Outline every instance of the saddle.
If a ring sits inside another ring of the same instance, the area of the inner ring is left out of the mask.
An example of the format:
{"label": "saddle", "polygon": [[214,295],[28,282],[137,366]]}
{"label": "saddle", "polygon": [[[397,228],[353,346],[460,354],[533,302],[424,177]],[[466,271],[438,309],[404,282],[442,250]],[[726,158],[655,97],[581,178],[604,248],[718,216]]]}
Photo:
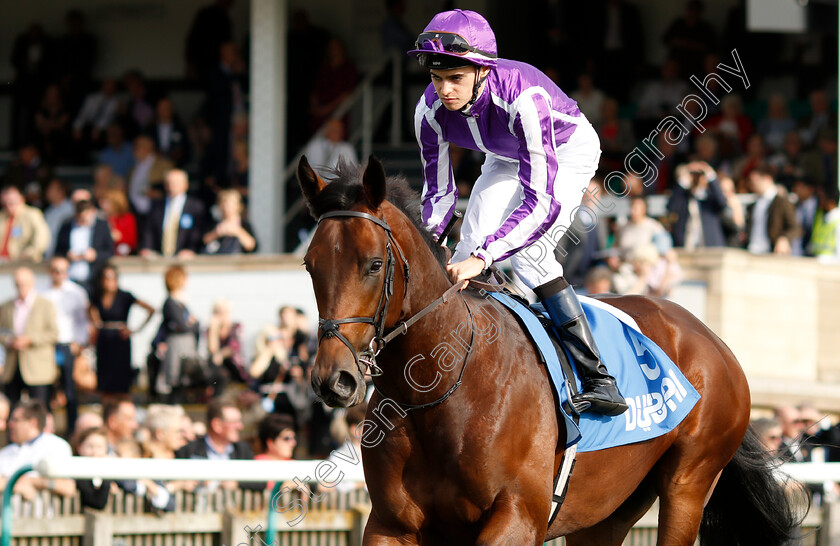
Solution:
{"label": "saddle", "polygon": [[[579,423],[580,410],[573,405],[572,398],[579,393],[577,383],[573,379],[575,375],[574,368],[553,323],[540,303],[532,304],[523,297],[508,288],[504,275],[496,266],[492,266],[479,276],[470,280],[468,288],[477,291],[482,295],[489,293],[501,293],[531,311],[533,315],[539,322],[548,334],[561,366],[564,386],[567,390],[568,395],[562,402],[556,390],[561,386],[555,381],[555,388],[551,391],[555,397],[555,407],[572,417],[576,425]],[[541,350],[537,350],[537,354],[541,364],[549,366]],[[527,325],[523,324],[524,329],[528,330]],[[563,415],[558,414],[558,418],[563,418]]]}

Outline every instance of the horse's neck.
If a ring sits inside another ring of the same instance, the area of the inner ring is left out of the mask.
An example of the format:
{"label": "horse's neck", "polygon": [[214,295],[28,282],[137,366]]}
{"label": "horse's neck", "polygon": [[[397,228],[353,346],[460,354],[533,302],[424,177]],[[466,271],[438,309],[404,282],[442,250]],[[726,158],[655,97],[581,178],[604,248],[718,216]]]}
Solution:
{"label": "horse's neck", "polygon": [[[376,381],[384,396],[392,397],[396,402],[407,404],[422,404],[435,400],[449,389],[455,381],[468,352],[466,348],[470,340],[472,328],[470,315],[461,297],[451,297],[448,302],[437,305],[433,310],[410,327],[405,335],[396,337],[383,351],[381,358],[386,373]],[[403,217],[400,231],[403,235],[398,242],[409,264],[410,276],[402,306],[400,320],[407,320],[431,304],[452,286],[445,272],[425,241],[408,219]],[[453,336],[461,335],[461,340],[449,339]]]}
{"label": "horse's neck", "polygon": [[404,318],[412,316],[420,311],[445,292],[451,285],[445,272],[423,238],[408,218],[403,217],[399,220],[404,224],[401,231],[404,235],[399,243],[401,251],[406,253],[405,257],[409,264],[410,278],[407,284],[407,291],[404,298],[402,313]]}

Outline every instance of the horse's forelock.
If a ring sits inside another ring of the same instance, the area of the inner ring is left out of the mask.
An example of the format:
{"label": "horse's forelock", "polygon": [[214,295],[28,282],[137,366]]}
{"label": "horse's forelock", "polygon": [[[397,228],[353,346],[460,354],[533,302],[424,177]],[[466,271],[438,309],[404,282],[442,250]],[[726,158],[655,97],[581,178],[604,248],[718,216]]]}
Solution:
{"label": "horse's forelock", "polygon": [[[344,210],[349,210],[364,202],[364,192],[362,182],[363,167],[349,164],[342,159],[336,168],[329,171],[324,178],[327,183],[326,187],[309,203],[313,215],[317,218],[328,212]],[[403,213],[420,233],[424,240],[440,263],[445,265],[446,258],[444,249],[437,244],[432,234],[428,232],[422,222],[421,213],[420,195],[410,187],[404,175],[386,178],[386,200]]]}

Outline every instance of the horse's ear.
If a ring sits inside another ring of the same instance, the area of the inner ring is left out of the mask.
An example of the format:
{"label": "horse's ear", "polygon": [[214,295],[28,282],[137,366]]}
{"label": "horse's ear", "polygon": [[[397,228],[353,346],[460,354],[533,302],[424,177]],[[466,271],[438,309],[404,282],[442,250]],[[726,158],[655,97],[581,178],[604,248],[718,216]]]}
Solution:
{"label": "horse's ear", "polygon": [[307,202],[311,204],[317,195],[323,190],[326,185],[325,181],[318,175],[310,165],[305,155],[301,157],[298,167],[297,173],[302,192]]}
{"label": "horse's ear", "polygon": [[372,210],[377,210],[386,197],[386,181],[384,169],[379,161],[372,155],[369,158],[368,163],[363,176],[363,182],[364,192],[367,203]]}

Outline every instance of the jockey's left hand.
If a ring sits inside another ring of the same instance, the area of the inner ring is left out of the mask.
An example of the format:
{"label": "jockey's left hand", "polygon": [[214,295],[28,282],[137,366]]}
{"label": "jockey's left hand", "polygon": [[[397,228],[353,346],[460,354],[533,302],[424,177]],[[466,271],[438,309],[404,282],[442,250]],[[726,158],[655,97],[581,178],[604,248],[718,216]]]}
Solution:
{"label": "jockey's left hand", "polygon": [[453,283],[458,283],[458,282],[470,279],[480,274],[486,267],[484,260],[478,257],[472,255],[465,260],[456,263],[447,265],[447,271]]}

